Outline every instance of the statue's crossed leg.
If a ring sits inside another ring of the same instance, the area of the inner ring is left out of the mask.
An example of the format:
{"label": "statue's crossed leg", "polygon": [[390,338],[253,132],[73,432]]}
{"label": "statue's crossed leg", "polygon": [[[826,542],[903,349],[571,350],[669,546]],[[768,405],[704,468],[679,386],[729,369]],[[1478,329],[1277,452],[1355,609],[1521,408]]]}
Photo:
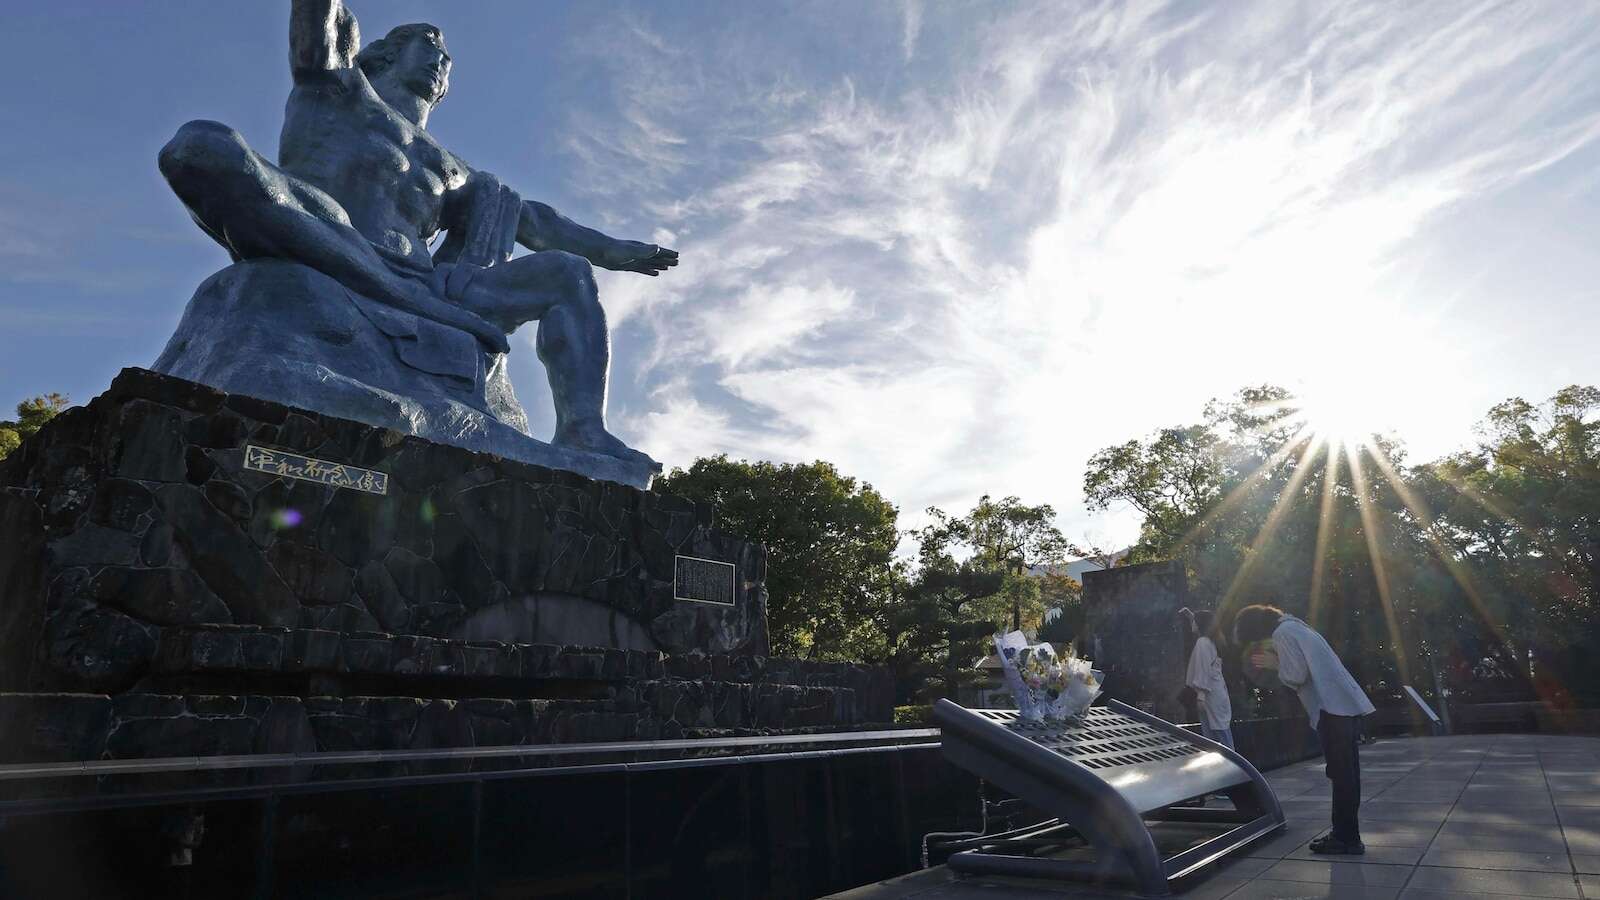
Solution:
{"label": "statue's crossed leg", "polygon": [[238,132],[217,122],[199,120],[184,124],[158,155],[161,171],[202,229],[220,243],[236,259],[277,258],[299,262],[325,273],[356,292],[424,317],[468,331],[492,349],[502,353],[508,348],[504,334],[482,319],[435,296],[426,284],[398,275],[352,225],[347,211],[327,193],[285,172],[250,148]]}
{"label": "statue's crossed leg", "polygon": [[653,465],[647,456],[628,447],[603,427],[610,342],[589,261],[561,250],[534,253],[473,273],[452,305],[423,281],[397,273],[352,224],[346,210],[324,191],[284,171],[254,151],[236,131],[218,122],[198,121],[185,124],[159,154],[160,169],[198,224],[236,259],[283,258],[315,268],[357,292],[424,317],[465,330],[498,353],[508,350],[506,335],[528,321],[538,320],[537,352],[549,376],[557,422],[553,443]]}

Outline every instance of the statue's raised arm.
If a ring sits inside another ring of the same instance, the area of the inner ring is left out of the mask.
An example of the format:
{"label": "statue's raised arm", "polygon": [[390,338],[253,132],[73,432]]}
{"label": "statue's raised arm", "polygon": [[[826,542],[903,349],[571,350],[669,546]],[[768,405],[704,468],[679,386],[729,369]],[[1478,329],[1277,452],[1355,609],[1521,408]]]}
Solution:
{"label": "statue's raised arm", "polygon": [[340,0],[293,0],[290,19],[290,62],[292,74],[297,82],[322,76],[329,72],[353,67],[360,44],[359,27],[353,15]]}

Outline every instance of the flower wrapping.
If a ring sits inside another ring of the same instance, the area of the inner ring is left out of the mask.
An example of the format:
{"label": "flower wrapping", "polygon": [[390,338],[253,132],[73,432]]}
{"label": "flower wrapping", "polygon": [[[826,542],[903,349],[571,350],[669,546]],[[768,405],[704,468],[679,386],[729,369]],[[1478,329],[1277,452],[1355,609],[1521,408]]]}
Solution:
{"label": "flower wrapping", "polygon": [[1093,669],[1092,663],[1069,650],[1065,656],[1059,656],[1049,643],[1029,644],[1021,631],[1014,631],[994,638],[997,653],[1002,664],[1005,680],[1022,717],[1032,721],[1073,719],[1082,716],[1101,691],[1102,673]]}

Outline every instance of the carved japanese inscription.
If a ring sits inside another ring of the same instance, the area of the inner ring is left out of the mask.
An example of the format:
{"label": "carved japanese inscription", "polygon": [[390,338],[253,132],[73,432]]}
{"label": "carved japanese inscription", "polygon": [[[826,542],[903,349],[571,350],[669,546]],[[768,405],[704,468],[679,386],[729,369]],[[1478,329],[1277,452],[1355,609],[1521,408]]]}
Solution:
{"label": "carved japanese inscription", "polygon": [[735,604],[735,564],[680,555],[675,557],[674,599],[724,604],[731,606]]}
{"label": "carved japanese inscription", "polygon": [[281,450],[246,445],[244,467],[250,470],[386,496],[389,476],[385,473],[313,458]]}

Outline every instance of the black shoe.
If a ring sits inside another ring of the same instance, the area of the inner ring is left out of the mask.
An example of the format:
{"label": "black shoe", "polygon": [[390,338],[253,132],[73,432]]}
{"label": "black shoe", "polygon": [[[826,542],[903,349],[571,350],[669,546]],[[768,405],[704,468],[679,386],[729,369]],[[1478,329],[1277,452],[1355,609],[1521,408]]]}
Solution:
{"label": "black shoe", "polygon": [[1309,842],[1308,849],[1313,853],[1331,855],[1363,855],[1365,851],[1364,844],[1358,840],[1354,842],[1345,842],[1330,835],[1326,835]]}

